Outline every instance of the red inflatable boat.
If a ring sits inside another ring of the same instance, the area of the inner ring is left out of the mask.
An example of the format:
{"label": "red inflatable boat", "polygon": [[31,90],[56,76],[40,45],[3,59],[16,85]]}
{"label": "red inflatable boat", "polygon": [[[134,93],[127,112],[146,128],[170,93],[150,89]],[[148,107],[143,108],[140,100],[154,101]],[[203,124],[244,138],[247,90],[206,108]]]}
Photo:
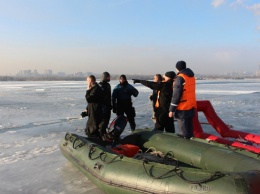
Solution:
{"label": "red inflatable boat", "polygon": [[[260,147],[257,146],[257,144],[260,144],[260,135],[249,133],[244,132],[232,129],[221,120],[216,113],[210,101],[204,100],[200,100],[198,101],[197,102],[197,110],[195,116],[193,120],[194,130],[194,136],[197,138],[206,139],[210,141],[215,141],[219,143],[247,150],[255,153],[260,154]],[[200,122],[198,118],[198,112],[203,112],[210,125],[219,133],[221,137],[210,134],[204,132]],[[245,142],[229,140],[228,138],[241,139],[245,141]]]}

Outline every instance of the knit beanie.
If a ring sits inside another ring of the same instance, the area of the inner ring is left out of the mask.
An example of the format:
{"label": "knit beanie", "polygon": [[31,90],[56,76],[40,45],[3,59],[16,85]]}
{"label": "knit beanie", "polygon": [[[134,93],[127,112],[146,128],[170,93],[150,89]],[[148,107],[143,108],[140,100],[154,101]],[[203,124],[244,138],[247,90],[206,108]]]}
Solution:
{"label": "knit beanie", "polygon": [[176,64],[176,69],[180,71],[184,69],[186,69],[186,62],[182,61],[178,61]]}
{"label": "knit beanie", "polygon": [[170,72],[166,72],[165,75],[167,77],[173,79],[177,76],[176,75],[174,71],[168,71]]}
{"label": "knit beanie", "polygon": [[122,78],[126,81],[127,81],[126,76],[123,74],[119,77]]}
{"label": "knit beanie", "polygon": [[110,79],[107,79],[111,76],[110,75],[108,72],[104,72],[102,76],[102,80],[105,81],[110,81]]}

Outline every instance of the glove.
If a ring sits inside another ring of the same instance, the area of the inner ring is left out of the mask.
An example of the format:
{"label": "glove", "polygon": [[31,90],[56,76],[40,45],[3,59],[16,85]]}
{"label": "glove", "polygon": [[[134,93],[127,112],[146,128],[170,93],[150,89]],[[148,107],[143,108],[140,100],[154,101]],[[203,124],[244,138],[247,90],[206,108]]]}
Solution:
{"label": "glove", "polygon": [[153,100],[153,95],[150,95],[149,98],[152,102]]}
{"label": "glove", "polygon": [[141,80],[137,79],[132,79],[134,84],[137,83],[141,83]]}
{"label": "glove", "polygon": [[82,119],[83,118],[87,116],[88,116],[87,112],[85,111],[84,110],[81,114]]}

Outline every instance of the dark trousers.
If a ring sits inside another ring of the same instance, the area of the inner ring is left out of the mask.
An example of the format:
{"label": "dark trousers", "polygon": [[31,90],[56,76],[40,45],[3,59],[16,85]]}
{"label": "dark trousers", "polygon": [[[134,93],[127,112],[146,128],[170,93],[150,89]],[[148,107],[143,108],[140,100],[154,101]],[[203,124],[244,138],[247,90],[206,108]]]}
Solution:
{"label": "dark trousers", "polygon": [[111,113],[110,109],[108,113],[107,111],[104,115],[103,113],[103,116],[99,125],[99,129],[101,133],[101,135],[102,135],[106,134],[106,130],[108,127],[108,125],[110,120],[111,114]]}
{"label": "dark trousers", "polygon": [[178,134],[183,137],[187,139],[191,139],[189,138],[193,137],[193,124],[192,122],[193,118],[187,118],[183,119],[177,118],[178,124],[178,130],[179,128]]}
{"label": "dark trousers", "polygon": [[101,121],[102,117],[102,115],[100,114],[102,111],[100,105],[97,103],[89,103],[88,106],[88,120],[87,120],[85,132],[87,136],[99,136],[99,125]]}
{"label": "dark trousers", "polygon": [[154,130],[159,130],[163,131],[165,128],[165,131],[171,133],[175,133],[174,119],[168,116],[168,112],[166,111],[156,111],[155,114],[156,119],[155,126]]}
{"label": "dark trousers", "polygon": [[136,116],[135,112],[135,108],[131,106],[124,104],[118,104],[117,111],[117,115],[122,115],[126,114],[126,116],[130,125],[131,129],[131,130],[135,130],[136,125],[135,122],[135,116]]}

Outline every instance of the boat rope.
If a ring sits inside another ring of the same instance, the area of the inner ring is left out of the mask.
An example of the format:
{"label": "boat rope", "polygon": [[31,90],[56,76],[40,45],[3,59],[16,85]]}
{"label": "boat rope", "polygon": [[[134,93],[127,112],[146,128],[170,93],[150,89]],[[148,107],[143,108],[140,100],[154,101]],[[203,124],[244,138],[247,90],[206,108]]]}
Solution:
{"label": "boat rope", "polygon": [[[73,146],[71,146],[75,149],[79,148],[85,145],[85,143],[79,139],[77,137],[73,142]],[[76,142],[81,142],[79,144],[75,146]]]}
{"label": "boat rope", "polygon": [[170,159],[174,160],[175,161],[177,166],[179,165],[178,162],[178,160],[172,156],[175,154],[171,151],[169,151],[165,154],[164,158],[164,162]]}
{"label": "boat rope", "polygon": [[97,157],[93,158],[92,159],[92,154],[96,152],[95,146],[96,145],[92,144],[90,145],[89,146],[89,154],[88,155],[89,159],[94,160],[100,157],[99,154]]}
{"label": "boat rope", "polygon": [[155,151],[157,150],[153,147],[148,148],[145,152],[146,153],[150,151],[150,150]]}
{"label": "boat rope", "polygon": [[226,148],[227,146],[227,150],[228,149],[235,152],[236,151],[241,150],[239,151],[244,150],[246,149],[230,146],[229,144],[225,144],[224,144]]}
{"label": "boat rope", "polygon": [[105,164],[109,164],[116,160],[118,158],[122,159],[124,156],[122,154],[118,155],[117,155],[109,161],[107,162],[105,161],[105,157],[103,159],[102,156],[105,156],[107,155],[106,152],[102,151],[97,157],[92,158],[92,154],[96,152],[95,145],[93,144],[92,143],[89,147],[89,153],[88,155],[91,160],[94,160],[100,158],[102,162],[103,161]]}
{"label": "boat rope", "polygon": [[[72,147],[75,149],[79,148],[85,145],[85,142],[84,142],[79,138],[78,137],[73,135],[69,133],[66,133],[65,138],[66,141],[70,141],[72,143]],[[78,143],[76,146],[77,141]]]}
{"label": "boat rope", "polygon": [[200,184],[208,182],[217,178],[219,178],[224,176],[226,175],[222,173],[217,171],[218,172],[214,172],[213,174],[206,178],[201,180],[194,181],[186,179],[183,175],[183,172],[185,171],[181,170],[178,166],[176,166],[172,169],[158,176],[153,176],[150,172],[149,174],[145,164],[147,164],[150,162],[146,160],[143,160],[143,166],[147,175],[148,175],[153,178],[158,179],[162,178],[171,173],[172,172],[173,172],[180,178],[186,182],[192,184]]}
{"label": "boat rope", "polygon": [[70,133],[66,133],[65,138],[66,141],[70,140],[71,143],[73,141],[75,137],[71,134]]}
{"label": "boat rope", "polygon": [[163,158],[163,162],[162,162],[164,165],[165,159],[167,159],[170,157],[166,157],[169,155],[165,156],[164,156],[163,152],[159,151],[158,151],[153,147],[149,147],[151,148],[148,148],[144,153],[140,148],[137,154],[132,158],[136,159],[140,159],[139,160],[143,159],[146,155],[147,154],[161,158]]}
{"label": "boat rope", "polygon": [[172,172],[176,171],[177,166],[175,166],[175,168],[171,170],[170,170],[163,174],[158,176],[153,176],[150,172],[149,174],[145,165],[146,164],[150,163],[149,162],[148,160],[144,159],[143,162],[143,166],[145,170],[145,171],[147,174],[148,175],[153,178],[158,179],[159,179],[167,175]]}
{"label": "boat rope", "polygon": [[100,153],[100,158],[105,164],[109,164],[113,162],[114,160],[115,162],[115,159],[119,158],[121,159],[125,156],[123,154],[117,155],[109,161],[107,162],[106,163],[105,159],[102,159],[102,155],[106,155],[104,156],[108,155],[104,152]]}
{"label": "boat rope", "polygon": [[226,175],[220,172],[219,171],[215,172],[207,178],[200,180],[196,181],[192,181],[187,179],[183,176],[183,173],[184,171],[180,169],[179,168],[180,172],[179,174],[176,170],[175,173],[175,174],[183,180],[187,182],[187,183],[194,184],[200,184],[208,182],[212,180],[214,180],[218,178],[220,178]]}
{"label": "boat rope", "polygon": [[247,150],[244,148],[235,147],[227,144],[225,144],[225,147],[230,150],[234,152],[241,151],[245,151],[253,154],[257,157],[255,158],[259,158],[260,157],[260,153],[256,153],[255,151]]}

